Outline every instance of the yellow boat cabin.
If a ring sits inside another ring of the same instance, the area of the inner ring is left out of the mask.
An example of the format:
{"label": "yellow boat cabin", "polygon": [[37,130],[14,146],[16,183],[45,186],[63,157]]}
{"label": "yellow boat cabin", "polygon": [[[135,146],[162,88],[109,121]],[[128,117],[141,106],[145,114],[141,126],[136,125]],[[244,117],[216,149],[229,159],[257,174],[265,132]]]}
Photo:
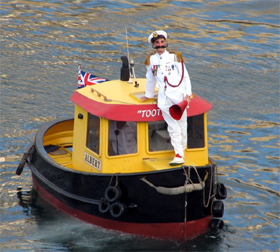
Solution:
{"label": "yellow boat cabin", "polygon": [[[52,127],[44,134],[43,146],[61,146],[58,150],[47,152],[55,161],[64,166],[81,172],[100,173],[132,173],[168,169],[172,168],[168,163],[174,158],[174,152],[167,130],[167,126],[156,103],[156,97],[142,103],[140,98],[145,94],[146,79],[137,79],[138,86],[119,80],[107,81],[97,85],[89,86],[76,90],[70,99],[75,103],[74,120],[66,120]],[[201,166],[210,163],[208,156],[207,131],[207,112],[213,107],[209,102],[194,94],[191,101],[191,106],[187,109],[188,119],[188,141],[185,153],[185,166]]]}

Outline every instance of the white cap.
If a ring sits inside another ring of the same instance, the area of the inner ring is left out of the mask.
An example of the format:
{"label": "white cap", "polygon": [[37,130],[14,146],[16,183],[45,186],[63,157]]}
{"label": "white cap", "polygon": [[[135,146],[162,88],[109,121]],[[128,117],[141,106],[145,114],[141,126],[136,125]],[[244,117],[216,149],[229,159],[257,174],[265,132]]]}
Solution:
{"label": "white cap", "polygon": [[165,31],[161,30],[158,30],[156,31],[151,34],[150,35],[148,38],[148,43],[151,43],[152,44],[156,39],[161,38],[167,39],[167,33]]}

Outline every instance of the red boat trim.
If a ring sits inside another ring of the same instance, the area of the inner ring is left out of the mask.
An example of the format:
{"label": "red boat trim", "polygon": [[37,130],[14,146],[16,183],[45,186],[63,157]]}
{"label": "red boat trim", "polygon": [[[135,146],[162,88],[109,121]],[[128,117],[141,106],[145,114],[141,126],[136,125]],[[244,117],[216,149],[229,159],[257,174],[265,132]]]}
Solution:
{"label": "red boat trim", "polygon": [[104,228],[118,231],[131,234],[162,239],[177,240],[187,240],[195,237],[207,231],[208,229],[211,216],[206,217],[198,220],[193,221],[189,221],[185,224],[184,222],[178,223],[133,223],[121,222],[98,217],[88,214],[68,206],[56,198],[42,187],[37,181],[35,176],[32,173],[33,180],[33,184],[35,189],[42,198],[50,204],[61,211],[70,215],[76,218],[84,221]]}
{"label": "red boat trim", "polygon": [[162,114],[160,110],[156,104],[138,105],[132,105],[114,104],[109,102],[101,104],[101,103],[93,100],[81,94],[76,90],[71,97],[71,101],[73,102],[87,111],[97,116],[112,120],[129,121],[156,121],[163,120]]}
{"label": "red boat trim", "polygon": [[[71,97],[71,101],[73,102],[87,111],[97,116],[112,120],[129,121],[156,121],[163,120],[162,114],[160,110],[156,104],[145,104],[141,105],[129,104],[114,104],[108,101],[108,103],[101,103],[93,100],[83,95],[76,90]],[[196,95],[193,96],[195,97],[191,99],[190,107],[187,110],[188,116],[193,116],[197,115],[202,114],[208,111],[213,107],[211,103]]]}

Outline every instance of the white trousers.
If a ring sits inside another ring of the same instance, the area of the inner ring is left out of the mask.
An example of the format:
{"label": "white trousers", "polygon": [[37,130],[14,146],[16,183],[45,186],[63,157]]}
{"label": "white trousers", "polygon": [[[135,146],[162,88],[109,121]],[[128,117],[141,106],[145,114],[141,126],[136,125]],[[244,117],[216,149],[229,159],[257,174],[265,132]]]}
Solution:
{"label": "white trousers", "polygon": [[174,149],[175,153],[175,154],[179,154],[180,156],[184,157],[184,150],[186,149],[187,145],[187,113],[186,108],[184,111],[180,120],[176,120],[172,118],[169,112],[170,105],[171,106],[175,104],[172,101],[167,98],[166,99],[165,104],[163,109],[161,109],[163,117],[168,126],[167,130],[168,130],[171,139],[171,143]]}

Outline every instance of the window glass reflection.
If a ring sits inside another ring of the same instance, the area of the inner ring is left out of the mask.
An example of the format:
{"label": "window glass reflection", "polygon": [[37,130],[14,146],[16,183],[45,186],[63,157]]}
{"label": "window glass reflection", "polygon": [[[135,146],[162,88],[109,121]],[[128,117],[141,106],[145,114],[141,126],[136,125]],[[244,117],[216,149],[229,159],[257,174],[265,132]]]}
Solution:
{"label": "window glass reflection", "polygon": [[108,148],[108,153],[110,156],[117,155],[122,155],[134,153],[137,153],[137,124],[136,122],[126,121],[117,121],[109,120],[109,130],[108,137],[109,141]]}
{"label": "window glass reflection", "polygon": [[88,123],[87,134],[87,138],[86,147],[90,149],[96,153],[99,154],[100,144],[100,118],[96,116],[89,113],[88,116]]}

